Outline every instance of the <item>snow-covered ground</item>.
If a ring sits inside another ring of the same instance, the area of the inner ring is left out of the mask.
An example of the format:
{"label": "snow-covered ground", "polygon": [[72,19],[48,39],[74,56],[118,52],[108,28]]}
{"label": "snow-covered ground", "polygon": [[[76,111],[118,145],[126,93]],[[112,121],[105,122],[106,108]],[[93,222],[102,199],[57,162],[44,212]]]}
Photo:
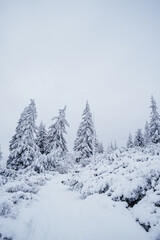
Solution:
{"label": "snow-covered ground", "polygon": [[73,240],[107,240],[129,240],[160,240],[160,145],[156,145],[145,148],[122,149],[109,154],[98,155],[95,159],[89,159],[85,167],[86,159],[82,162],[73,164],[68,167],[69,171],[67,174],[67,163],[65,172],[63,167],[63,174],[53,171],[45,171],[38,174],[32,168],[16,172],[8,170],[0,172],[0,239],[7,240]]}
{"label": "snow-covered ground", "polygon": [[32,202],[32,204],[28,206],[22,206],[16,219],[8,218],[0,218],[0,229],[4,236],[7,236],[17,240],[65,240],[107,240],[105,239],[116,240],[126,239],[135,240],[139,239],[144,240],[150,240],[148,234],[139,224],[135,222],[128,210],[124,207],[124,203],[115,203],[105,195],[94,194],[85,199],[82,199],[80,194],[69,190],[66,186],[62,185],[62,181],[66,180],[67,175],[56,174],[55,176],[52,176],[50,181],[48,181],[46,185],[41,188],[36,197],[36,201]]}
{"label": "snow-covered ground", "polygon": [[105,195],[106,199],[109,198],[116,203],[119,202],[123,202],[128,211],[137,223],[138,222],[147,232],[151,239],[160,239],[160,144],[155,145],[151,145],[145,148],[121,149],[121,151],[117,150],[111,154],[106,154],[100,155],[90,161],[92,162],[85,167],[77,167],[77,170],[68,179],[65,184],[69,185],[71,189],[79,192],[85,198],[91,195],[100,194],[101,196]]}

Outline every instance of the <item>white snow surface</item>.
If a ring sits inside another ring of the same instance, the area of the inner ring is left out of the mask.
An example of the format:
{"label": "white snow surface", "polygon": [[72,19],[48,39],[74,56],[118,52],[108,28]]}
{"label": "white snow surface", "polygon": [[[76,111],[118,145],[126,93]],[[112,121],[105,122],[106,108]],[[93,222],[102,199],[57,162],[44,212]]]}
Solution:
{"label": "white snow surface", "polygon": [[149,145],[144,148],[119,149],[109,154],[105,153],[89,159],[84,159],[80,162],[76,164],[74,156],[68,155],[63,164],[64,159],[60,159],[61,163],[56,168],[51,171],[47,171],[43,168],[41,174],[34,171],[34,165],[24,170],[17,171],[5,169],[0,169],[0,240],[73,240],[132,240],[160,240],[160,144],[155,145]]}
{"label": "white snow surface", "polygon": [[91,195],[84,199],[82,199],[80,193],[69,190],[67,186],[63,185],[61,182],[67,180],[68,175],[55,174],[54,176],[49,175],[50,180],[46,183],[36,195],[35,200],[29,205],[22,204],[19,209],[19,213],[16,218],[8,218],[0,217],[0,231],[4,236],[11,237],[15,240],[123,240],[139,240],[137,239],[146,240],[150,240],[151,238],[148,234],[133,218],[129,211],[125,207],[125,203],[121,202],[113,202],[106,194],[97,194]]}

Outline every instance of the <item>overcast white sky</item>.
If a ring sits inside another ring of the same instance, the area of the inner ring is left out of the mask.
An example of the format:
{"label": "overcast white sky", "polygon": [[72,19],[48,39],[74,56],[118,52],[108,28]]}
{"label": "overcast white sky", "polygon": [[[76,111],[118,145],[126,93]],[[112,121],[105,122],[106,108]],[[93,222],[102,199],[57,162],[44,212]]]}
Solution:
{"label": "overcast white sky", "polygon": [[29,104],[29,98],[35,98],[38,114],[37,125],[42,119],[48,128],[51,123],[51,118],[58,114],[58,109],[67,105],[67,119],[70,124],[67,139],[69,148],[72,149],[77,130],[86,101],[88,100],[92,111],[95,115],[95,123],[98,137],[106,148],[110,141],[117,140],[118,145],[125,144],[129,132],[134,133],[137,128],[143,128],[145,121],[149,119],[150,109],[150,96],[153,94],[160,109],[160,0],[136,0],[132,1],[114,0],[82,0],[77,1],[57,0],[0,0],[0,107],[1,111],[0,122],[0,142],[5,157],[8,153],[8,144],[15,130],[19,117],[25,106]]}

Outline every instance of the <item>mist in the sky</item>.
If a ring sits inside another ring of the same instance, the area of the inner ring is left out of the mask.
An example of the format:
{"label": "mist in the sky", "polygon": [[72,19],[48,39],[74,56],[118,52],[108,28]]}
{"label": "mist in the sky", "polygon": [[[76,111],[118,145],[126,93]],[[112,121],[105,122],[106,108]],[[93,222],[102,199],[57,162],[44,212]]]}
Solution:
{"label": "mist in the sky", "polygon": [[150,97],[153,93],[160,110],[160,0],[140,0],[130,1],[116,0],[83,1],[26,0],[0,0],[0,109],[1,113],[0,120],[0,142],[4,156],[7,157],[9,141],[14,133],[20,114],[29,103],[29,98],[35,98],[38,114],[37,125],[42,119],[48,128],[51,123],[51,119],[57,115],[59,109],[67,105],[67,119],[70,124],[67,137],[68,147],[72,149],[78,127],[81,120],[81,116],[87,99],[95,118],[95,123],[98,139],[103,142],[105,149],[111,141],[117,141],[118,145],[122,145],[126,143],[129,132],[134,133],[137,129],[144,127],[145,121],[149,119],[150,109]]}

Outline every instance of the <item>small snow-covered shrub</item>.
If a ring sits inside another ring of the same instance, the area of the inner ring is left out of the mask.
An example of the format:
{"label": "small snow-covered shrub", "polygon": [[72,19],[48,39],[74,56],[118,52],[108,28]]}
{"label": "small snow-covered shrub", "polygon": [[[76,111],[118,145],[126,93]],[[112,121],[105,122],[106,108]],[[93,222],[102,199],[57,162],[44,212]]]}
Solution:
{"label": "small snow-covered shrub", "polygon": [[42,173],[46,171],[56,171],[62,174],[66,173],[72,168],[73,168],[74,159],[74,155],[67,153],[63,154],[61,150],[59,149],[51,151],[48,155],[46,155],[44,154],[39,156],[38,159],[37,157],[31,167],[38,173]]}
{"label": "small snow-covered shrub", "polygon": [[10,237],[3,237],[3,240],[12,240],[14,238]]}
{"label": "small snow-covered shrub", "polygon": [[52,152],[48,155],[47,156],[47,163],[48,165],[47,170],[53,170],[59,172],[61,174],[67,173],[69,170],[73,168],[74,158],[73,154],[67,153],[63,155],[61,151],[59,150],[57,150]]}
{"label": "small snow-covered shrub", "polygon": [[80,191],[82,189],[83,185],[83,183],[79,182],[78,181],[73,179],[73,180],[70,181],[70,186],[72,190],[75,189],[73,190]]}
{"label": "small snow-covered shrub", "polygon": [[27,192],[35,194],[38,192],[38,188],[39,187],[35,186],[30,187],[29,185],[25,184],[19,184],[11,186],[5,190],[10,193],[12,193],[21,191],[22,192],[27,193]]}
{"label": "small snow-covered shrub", "polygon": [[44,172],[47,168],[48,164],[47,157],[45,154],[41,154],[38,158],[37,157],[32,165],[33,169],[38,173],[40,173]]}
{"label": "small snow-covered shrub", "polygon": [[6,200],[5,202],[1,202],[0,205],[0,216],[6,217],[11,214],[14,203],[10,200]]}
{"label": "small snow-covered shrub", "polygon": [[5,179],[5,183],[0,185],[1,198],[0,199],[0,216],[7,217],[15,218],[17,215],[19,211],[19,206],[20,204],[24,204],[26,205],[30,204],[33,199],[35,199],[35,196],[39,190],[41,186],[43,186],[46,182],[46,181],[50,179],[50,174],[45,173],[39,174],[36,173],[32,168],[32,166],[29,166],[28,169],[20,170],[18,172],[13,170],[4,170],[0,175],[2,179]]}
{"label": "small snow-covered shrub", "polygon": [[10,178],[15,179],[18,175],[17,171],[10,169],[0,169],[0,176],[4,176],[2,177],[7,178],[12,177]]}
{"label": "small snow-covered shrub", "polygon": [[149,231],[149,229],[158,226],[160,227],[160,220],[159,222],[160,216],[160,207],[155,204],[159,201],[160,197],[155,190],[155,193],[152,188],[151,190],[150,190],[146,192],[146,196],[136,205],[131,209],[131,212],[134,218],[144,227],[146,231]]}

